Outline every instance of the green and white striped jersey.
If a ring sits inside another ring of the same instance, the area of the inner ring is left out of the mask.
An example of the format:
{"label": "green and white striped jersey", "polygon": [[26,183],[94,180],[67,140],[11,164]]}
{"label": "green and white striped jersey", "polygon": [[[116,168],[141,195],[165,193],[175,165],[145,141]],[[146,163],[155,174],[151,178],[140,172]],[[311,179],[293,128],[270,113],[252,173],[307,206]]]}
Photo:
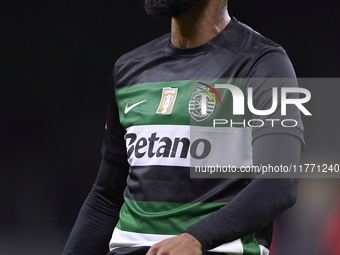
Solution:
{"label": "green and white striped jersey", "polygon": [[[233,166],[237,169],[252,165],[252,142],[259,137],[272,133],[285,133],[296,136],[303,141],[301,120],[297,109],[289,108],[286,119],[297,119],[297,127],[287,128],[282,126],[280,121],[272,122],[265,121],[264,116],[255,116],[246,109],[243,114],[235,115],[233,111],[234,98],[230,90],[219,88],[216,84],[228,83],[236,87],[245,94],[251,78],[295,78],[294,71],[287,56],[282,48],[234,19],[225,29],[209,42],[196,48],[186,49],[175,48],[170,42],[169,33],[121,57],[116,63],[113,74],[113,82],[105,142],[106,152],[113,156],[125,156],[131,166],[124,195],[125,202],[120,212],[119,221],[113,233],[110,243],[110,250],[128,247],[150,246],[157,242],[179,234],[192,225],[225,206],[253,180],[249,178],[192,178],[191,171],[204,166]],[[262,230],[212,248],[212,252],[232,254],[263,255],[268,254],[272,228],[268,226]],[[268,109],[272,105],[271,88],[278,83],[260,82],[253,89],[254,106],[258,109]],[[270,114],[267,119],[280,119],[280,104],[276,111]],[[263,125],[248,124],[255,119],[262,119]]]}

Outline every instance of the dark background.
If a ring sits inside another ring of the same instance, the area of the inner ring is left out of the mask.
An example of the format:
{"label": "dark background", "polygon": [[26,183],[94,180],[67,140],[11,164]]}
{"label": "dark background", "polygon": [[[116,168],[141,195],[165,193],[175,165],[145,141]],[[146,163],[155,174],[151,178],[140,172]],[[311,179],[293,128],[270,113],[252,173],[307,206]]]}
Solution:
{"label": "dark background", "polygon": [[[111,70],[118,57],[140,45],[170,31],[170,19],[156,19],[146,15],[141,1],[136,0],[28,1],[2,0],[0,10],[1,41],[0,56],[2,60],[0,106],[1,111],[0,200],[0,255],[25,254],[60,254],[83,201],[95,179],[101,158],[100,151],[104,130],[108,100],[108,88]],[[339,77],[340,70],[339,55],[340,38],[339,33],[338,5],[333,1],[262,0],[258,1],[230,0],[229,13],[267,37],[279,43],[285,48],[293,63],[298,77]],[[307,179],[300,182],[298,204],[292,209],[283,215],[277,223],[279,231],[275,234],[283,240],[275,245],[276,254],[323,254],[318,243],[331,207],[339,200],[339,180]],[[313,117],[304,118],[307,147],[301,160],[306,163],[340,163],[338,104],[339,86],[322,86],[311,87],[312,101],[306,105]]]}

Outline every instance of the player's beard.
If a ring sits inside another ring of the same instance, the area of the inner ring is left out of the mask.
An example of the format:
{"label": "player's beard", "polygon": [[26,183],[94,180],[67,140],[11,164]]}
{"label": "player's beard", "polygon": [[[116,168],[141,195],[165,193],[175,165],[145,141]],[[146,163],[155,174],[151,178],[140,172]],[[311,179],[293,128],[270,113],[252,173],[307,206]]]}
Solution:
{"label": "player's beard", "polygon": [[194,7],[196,6],[204,0],[145,0],[145,10],[146,10],[148,14],[155,16],[176,17],[180,16],[184,14]]}

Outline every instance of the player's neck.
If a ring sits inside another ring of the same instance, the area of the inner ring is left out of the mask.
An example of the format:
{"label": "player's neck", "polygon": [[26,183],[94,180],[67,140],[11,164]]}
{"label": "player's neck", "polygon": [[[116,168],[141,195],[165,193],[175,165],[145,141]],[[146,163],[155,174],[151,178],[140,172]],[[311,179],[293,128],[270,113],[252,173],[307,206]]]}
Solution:
{"label": "player's neck", "polygon": [[174,46],[181,48],[189,48],[196,47],[205,43],[209,41],[219,33],[227,26],[231,19],[228,13],[227,8],[227,0],[223,0],[221,1],[204,1],[198,6],[194,8],[187,13],[179,17],[172,18],[171,35],[171,41]]}

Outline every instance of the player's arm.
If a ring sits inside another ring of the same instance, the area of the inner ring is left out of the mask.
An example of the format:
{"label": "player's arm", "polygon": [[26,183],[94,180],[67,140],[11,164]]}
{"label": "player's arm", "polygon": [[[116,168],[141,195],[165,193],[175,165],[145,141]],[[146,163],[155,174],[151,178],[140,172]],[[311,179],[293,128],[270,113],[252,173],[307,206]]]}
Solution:
{"label": "player's arm", "polygon": [[116,225],[119,218],[120,209],[123,203],[123,192],[126,186],[126,181],[129,165],[123,160],[114,162],[104,158],[103,157],[99,170],[97,178],[92,188],[81,209],[63,252],[64,255],[81,255],[85,254],[90,255],[106,255],[108,252],[108,246],[113,230]]}
{"label": "player's arm", "polygon": [[[195,237],[201,244],[204,251],[214,248],[224,243],[233,241],[237,239],[259,231],[267,226],[276,218],[295,203],[297,195],[297,188],[298,180],[295,178],[280,178],[280,173],[270,178],[257,178],[236,196],[232,201],[222,208],[208,216],[202,220],[186,229],[186,231]],[[285,134],[271,134],[260,138],[254,141],[254,164],[258,166],[263,166],[268,165],[275,166],[295,164],[299,164],[301,143],[299,139],[293,136]]]}
{"label": "player's arm", "polygon": [[119,218],[119,214],[123,201],[123,192],[126,186],[126,182],[129,166],[127,162],[126,150],[124,138],[125,130],[121,125],[119,121],[118,112],[113,85],[112,81],[110,89],[110,100],[108,112],[107,124],[102,152],[103,157],[96,180],[91,190],[82,207],[63,252],[63,255],[105,255],[108,253],[109,243],[113,230],[116,225]]}

